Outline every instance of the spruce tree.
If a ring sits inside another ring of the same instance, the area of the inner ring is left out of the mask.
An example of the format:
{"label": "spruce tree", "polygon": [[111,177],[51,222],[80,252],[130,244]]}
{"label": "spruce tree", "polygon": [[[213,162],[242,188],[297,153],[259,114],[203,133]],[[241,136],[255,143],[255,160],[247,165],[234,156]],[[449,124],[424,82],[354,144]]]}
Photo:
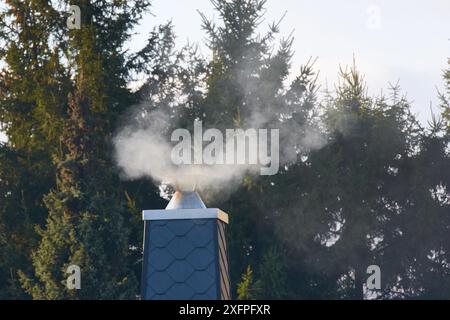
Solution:
{"label": "spruce tree", "polygon": [[[448,276],[450,272],[448,262],[450,251],[450,238],[448,232],[450,225],[448,214],[450,207],[449,195],[450,177],[450,155],[448,151],[449,140],[447,115],[448,107],[448,71],[443,75],[446,82],[446,93],[440,93],[442,115],[437,115],[431,110],[431,119],[426,127],[419,131],[419,143],[417,149],[403,165],[402,181],[394,189],[402,208],[402,212],[398,215],[396,229],[401,231],[401,236],[396,235],[396,243],[385,251],[385,260],[391,259],[398,263],[390,263],[395,266],[392,271],[392,293],[386,292],[386,297],[394,297],[432,299],[449,299],[450,285]],[[396,232],[391,229],[391,233],[385,232],[390,236]]]}
{"label": "spruce tree", "polygon": [[[280,128],[280,144],[284,145],[282,158],[289,158],[290,166],[301,158],[296,152],[299,142],[289,136],[301,137],[301,132],[310,122],[311,111],[314,106],[316,88],[314,83],[315,77],[311,62],[300,70],[300,75],[294,79],[289,86],[285,85],[289,72],[292,53],[292,36],[281,40],[279,46],[275,45],[275,37],[279,34],[280,22],[270,24],[267,33],[258,34],[258,28],[264,21],[265,0],[241,0],[227,1],[217,0],[212,3],[219,16],[218,21],[212,21],[202,15],[204,29],[208,36],[207,43],[212,52],[208,76],[206,80],[207,91],[204,99],[199,103],[197,117],[204,121],[205,126],[223,129],[228,128]],[[274,224],[279,218],[280,208],[287,204],[281,199],[286,193],[286,189],[281,188],[287,181],[277,177],[259,178],[247,176],[241,181],[231,197],[222,200],[218,205],[233,215],[229,227],[231,275],[232,287],[236,288],[249,264],[254,268],[254,278],[265,290],[264,297],[279,297],[284,294],[275,290],[284,286],[287,268],[268,260],[271,255],[272,246],[279,246],[280,262],[287,253],[282,247],[275,233]],[[276,277],[265,277],[270,273],[269,268],[274,268],[273,273]],[[279,176],[287,177],[282,166]]]}
{"label": "spruce tree", "polygon": [[[86,83],[81,75],[79,80],[81,88],[71,98],[69,104],[69,117],[61,142],[64,157],[57,159],[57,189],[49,193],[44,200],[49,210],[46,227],[39,232],[42,238],[39,247],[33,254],[33,263],[35,270],[36,280],[28,279],[22,274],[24,286],[34,299],[112,299],[134,298],[136,293],[136,279],[128,263],[130,253],[128,240],[129,230],[124,224],[125,205],[113,187],[114,180],[110,167],[106,166],[99,155],[104,146],[103,138],[92,129],[99,125],[99,119],[90,111],[91,102],[84,88]],[[81,269],[81,290],[69,290],[66,286],[65,280],[68,276],[65,271],[69,265],[78,265]]]}
{"label": "spruce tree", "polygon": [[[130,54],[125,50],[124,45],[131,35],[131,30],[148,7],[150,2],[141,0],[132,3],[124,1],[112,3],[108,1],[79,1],[83,20],[81,30],[62,30],[60,55],[61,60],[68,59],[67,70],[71,75],[72,85],[66,93],[67,98],[68,120],[63,123],[63,133],[55,151],[51,152],[56,166],[56,187],[43,198],[49,212],[45,226],[39,229],[40,243],[32,255],[34,272],[24,271],[21,275],[23,286],[36,299],[87,298],[93,299],[118,298],[135,298],[138,291],[136,261],[139,257],[134,248],[139,248],[141,239],[137,240],[138,235],[130,239],[130,228],[140,220],[129,213],[136,213],[132,207],[133,195],[125,191],[113,164],[110,142],[119,114],[135,101],[132,93],[127,87],[127,83],[153,56],[144,54],[151,50],[151,43],[146,47],[147,51]],[[82,290],[68,291],[65,284],[67,266],[72,264],[80,265],[82,274]]]}
{"label": "spruce tree", "polygon": [[392,195],[391,189],[400,179],[397,174],[402,164],[417,146],[417,122],[411,114],[409,104],[405,98],[400,96],[399,87],[393,87],[390,100],[384,97],[372,98],[367,96],[363,80],[359,72],[354,67],[348,72],[341,72],[342,82],[337,91],[337,97],[328,113],[326,121],[333,131],[333,142],[324,149],[325,161],[334,155],[332,165],[327,171],[331,179],[336,182],[325,208],[341,226],[338,235],[338,240],[331,248],[331,253],[338,270],[342,271],[341,293],[345,298],[362,299],[366,297],[364,289],[367,278],[367,267],[373,264],[378,264],[384,270],[390,267],[377,261],[377,253],[382,257],[385,246],[390,246],[383,240],[387,235],[386,225],[393,221],[398,212],[395,206],[396,200]]}
{"label": "spruce tree", "polygon": [[[51,265],[42,264],[37,255],[33,255],[34,264],[42,267],[33,271],[30,252],[43,250],[47,243],[59,243],[50,235],[51,224],[47,217],[50,210],[55,217],[54,194],[62,191],[56,181],[62,180],[60,173],[54,174],[66,157],[72,157],[60,137],[67,128],[66,120],[74,117],[68,113],[69,95],[88,102],[88,112],[83,115],[96,121],[79,120],[90,124],[85,135],[96,138],[96,153],[87,152],[92,161],[100,163],[105,179],[98,187],[98,191],[105,197],[109,195],[111,204],[117,203],[117,209],[110,209],[123,216],[117,222],[125,236],[131,233],[128,244],[133,250],[125,253],[122,257],[132,271],[130,278],[139,277],[142,241],[142,224],[138,209],[161,206],[157,188],[147,181],[127,182],[120,181],[114,167],[110,140],[124,110],[141,99],[141,95],[130,90],[127,84],[143,72],[156,74],[162,42],[172,45],[171,26],[161,26],[150,33],[147,45],[141,50],[133,52],[124,47],[132,35],[133,28],[148,9],[150,4],[148,0],[125,1],[92,1],[84,0],[69,3],[81,6],[81,30],[69,30],[66,26],[69,2],[63,1],[47,2],[28,0],[23,1],[8,1],[2,9],[0,24],[0,56],[2,69],[0,75],[0,123],[7,136],[7,143],[1,147],[0,183],[2,200],[0,204],[0,231],[2,258],[0,269],[1,296],[7,298],[27,297],[27,293],[20,288],[17,271],[22,270],[31,280],[34,273],[41,275],[51,272],[43,267]],[[37,296],[62,297],[61,291],[51,293],[44,290],[48,280],[48,286],[61,285],[59,272],[54,278],[37,278],[27,284],[28,292]],[[92,177],[81,175],[75,185]],[[111,278],[113,284],[116,276],[113,271]],[[81,138],[73,137],[75,143]],[[39,246],[39,236],[43,237]],[[34,230],[40,230],[39,235]]]}
{"label": "spruce tree", "polygon": [[1,199],[0,204],[0,227],[3,239],[0,250],[4,256],[0,263],[0,281],[2,289],[0,294],[2,298],[22,298],[26,297],[18,281],[17,271],[20,269],[30,271],[30,252],[37,242],[37,236],[34,230],[34,225],[44,223],[47,211],[42,201],[43,195],[54,186],[54,167],[50,156],[58,150],[58,141],[67,107],[67,93],[70,88],[69,74],[60,63],[60,42],[53,36],[59,34],[61,21],[60,14],[47,2],[26,0],[24,1],[7,1],[0,14],[0,127],[7,137],[7,141],[0,150]]}

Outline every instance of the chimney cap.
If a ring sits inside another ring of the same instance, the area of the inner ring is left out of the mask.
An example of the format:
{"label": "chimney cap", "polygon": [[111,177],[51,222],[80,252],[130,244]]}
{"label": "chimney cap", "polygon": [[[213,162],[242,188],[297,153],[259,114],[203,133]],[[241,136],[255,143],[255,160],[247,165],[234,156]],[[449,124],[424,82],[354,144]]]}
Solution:
{"label": "chimney cap", "polygon": [[166,208],[166,210],[183,209],[202,209],[207,208],[203,202],[197,192],[193,191],[185,192],[180,191],[176,191]]}

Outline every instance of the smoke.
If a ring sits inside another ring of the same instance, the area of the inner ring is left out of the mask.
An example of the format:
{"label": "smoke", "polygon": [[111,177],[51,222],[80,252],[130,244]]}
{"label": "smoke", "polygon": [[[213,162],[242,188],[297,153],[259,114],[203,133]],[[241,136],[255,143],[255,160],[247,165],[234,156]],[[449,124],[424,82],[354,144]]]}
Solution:
{"label": "smoke", "polygon": [[[168,184],[179,190],[195,190],[201,192],[206,201],[227,198],[239,187],[244,177],[248,175],[256,176],[261,174],[262,163],[249,163],[251,144],[249,140],[245,140],[246,151],[243,155],[235,154],[235,164],[192,164],[185,164],[175,165],[173,159],[173,149],[180,141],[171,141],[171,135],[177,127],[176,120],[166,112],[149,108],[143,105],[136,105],[125,120],[124,124],[114,137],[115,161],[121,172],[124,179],[132,179],[147,178],[151,179],[157,184]],[[273,137],[267,141],[267,156],[270,156],[270,162],[263,165],[273,165],[276,161],[276,166],[283,166],[297,159],[299,150],[306,150],[317,149],[323,146],[327,141],[318,129],[311,126],[297,126],[286,123],[280,131],[281,135],[279,141],[272,141]],[[224,143],[213,155],[219,159],[227,159],[229,150],[236,150],[236,148],[227,148],[230,141],[225,139],[226,135],[224,131]],[[194,159],[194,132],[191,132],[192,140],[192,154],[189,158]],[[210,142],[203,141],[201,145],[203,151]],[[260,114],[255,116],[261,121],[268,121]],[[258,147],[261,147],[261,136],[258,136]],[[203,128],[202,135],[206,133],[208,128]],[[270,127],[266,135],[270,137]],[[273,143],[277,143],[277,148],[273,148]],[[254,146],[253,150],[261,151]]]}
{"label": "smoke", "polygon": [[[196,190],[214,199],[213,194],[222,193],[222,196],[231,194],[238,186],[241,179],[247,174],[256,175],[259,171],[259,165],[219,165],[191,164],[175,165],[172,158],[173,147],[178,143],[171,141],[171,132],[176,126],[176,121],[167,114],[159,110],[147,110],[148,106],[138,105],[133,107],[124,124],[114,137],[115,160],[117,165],[121,170],[122,178],[129,179],[150,178],[157,184],[168,184],[179,190]],[[226,157],[225,150],[223,156]],[[217,156],[222,156],[219,152]]]}
{"label": "smoke", "polygon": [[[161,112],[157,111],[151,113],[145,113],[133,112],[134,116],[129,123],[123,127],[114,138],[115,156],[116,163],[122,171],[122,176],[127,179],[136,179],[144,177],[151,178],[160,183],[164,179],[165,173],[173,171],[170,157],[171,147],[164,135],[169,125],[169,117]],[[135,111],[142,110],[141,106],[137,106]]]}
{"label": "smoke", "polygon": [[[115,159],[124,179],[150,178],[156,184],[170,185],[177,189],[199,191],[205,199],[223,200],[237,190],[246,176],[256,176],[261,174],[261,168],[269,166],[268,162],[248,163],[250,149],[248,144],[243,160],[238,154],[235,164],[216,164],[210,165],[203,163],[175,165],[171,154],[178,142],[171,141],[172,131],[185,127],[179,124],[180,107],[184,109],[184,103],[179,101],[167,106],[150,96],[145,102],[132,107],[114,138]],[[267,130],[268,134],[266,158],[270,156],[270,166],[275,165],[280,168],[296,162],[300,156],[321,148],[327,143],[327,138],[318,125],[310,121],[307,116],[300,120],[294,117],[286,98],[277,93],[281,87],[273,77],[264,80],[253,67],[247,66],[236,71],[235,81],[244,102],[241,115],[246,128],[261,129]],[[215,157],[228,158],[230,150],[226,147],[229,142],[225,139],[226,133],[222,131],[224,139],[223,147],[215,151]],[[307,100],[309,75],[305,77],[304,98],[298,98],[294,103],[298,107]],[[276,140],[272,142],[271,130],[280,130]],[[259,161],[261,155],[259,151],[262,143],[259,136],[257,146]],[[202,147],[217,139],[204,139]],[[192,150],[192,159],[194,159],[196,150]],[[203,134],[210,128],[203,128]],[[278,148],[272,148],[275,142]],[[248,60],[257,60],[253,57]]]}

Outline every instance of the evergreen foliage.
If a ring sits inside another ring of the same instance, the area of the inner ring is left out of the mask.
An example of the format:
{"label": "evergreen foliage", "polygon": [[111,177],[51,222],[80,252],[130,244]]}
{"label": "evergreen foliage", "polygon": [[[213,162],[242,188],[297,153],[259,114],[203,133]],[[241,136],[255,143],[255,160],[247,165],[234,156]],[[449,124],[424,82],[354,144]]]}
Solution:
{"label": "evergreen foliage", "polygon": [[[206,128],[279,128],[282,165],[277,175],[263,177],[245,176],[232,193],[209,205],[219,207],[231,214],[228,235],[233,295],[239,299],[300,299],[429,298],[448,299],[450,295],[450,177],[449,126],[450,68],[444,71],[444,91],[439,94],[441,108],[426,127],[419,124],[398,84],[392,85],[387,95],[369,96],[363,76],[354,65],[339,70],[339,83],[320,100],[313,58],[298,70],[291,70],[293,36],[281,37],[282,20],[263,28],[266,0],[211,0],[219,19],[213,21],[199,14],[212,57],[208,59],[200,55],[194,44],[176,49],[172,23],[167,23],[150,30],[146,45],[135,53],[125,48],[134,28],[150,6],[149,0],[119,1],[75,1],[82,11],[82,29],[69,31],[64,24],[69,1],[8,1],[0,14],[0,125],[8,140],[0,145],[0,299],[134,299],[138,297],[142,250],[142,232],[141,209],[163,207],[165,201],[159,197],[159,187],[148,180],[122,181],[114,165],[111,141],[115,131],[126,121],[143,121],[142,113],[155,110],[168,114],[177,127],[191,128],[194,119],[202,120]],[[367,266],[380,265],[382,276],[382,290],[370,293],[365,287]],[[81,266],[81,290],[67,290],[67,267],[73,264]]]}

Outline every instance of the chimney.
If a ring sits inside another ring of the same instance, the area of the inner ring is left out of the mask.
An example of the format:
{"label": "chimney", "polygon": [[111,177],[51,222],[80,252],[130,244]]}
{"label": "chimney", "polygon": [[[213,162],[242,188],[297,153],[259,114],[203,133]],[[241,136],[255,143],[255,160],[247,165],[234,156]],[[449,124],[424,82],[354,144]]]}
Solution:
{"label": "chimney", "polygon": [[230,286],[225,228],[228,223],[228,215],[219,209],[207,208],[196,192],[188,192],[176,191],[165,210],[149,210],[143,211],[144,228],[144,252],[141,288],[143,300],[230,300]]}

